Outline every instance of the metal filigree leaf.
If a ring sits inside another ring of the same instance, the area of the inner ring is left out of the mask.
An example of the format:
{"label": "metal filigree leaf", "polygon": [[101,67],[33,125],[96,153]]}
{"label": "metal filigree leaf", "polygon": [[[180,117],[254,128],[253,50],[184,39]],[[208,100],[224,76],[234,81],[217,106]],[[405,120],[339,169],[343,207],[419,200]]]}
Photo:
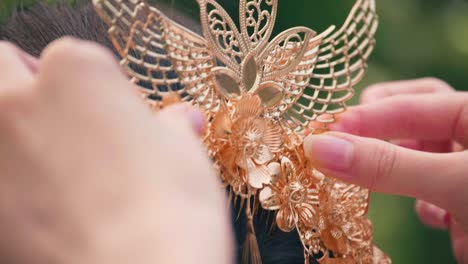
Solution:
{"label": "metal filigree leaf", "polygon": [[266,82],[258,89],[257,93],[262,102],[263,106],[268,108],[271,107],[278,105],[280,103],[284,96],[282,87],[277,84],[278,83],[272,82]]}
{"label": "metal filigree leaf", "polygon": [[243,60],[247,50],[247,45],[241,35],[228,13],[214,0],[199,0],[201,24],[205,36],[212,47],[212,51],[216,57],[220,60],[232,70],[239,74],[240,74],[240,64]]}
{"label": "metal filigree leaf", "polygon": [[267,45],[273,30],[277,13],[277,1],[269,0],[249,0],[247,1],[240,1],[240,23],[242,32],[244,32],[245,41],[250,44],[250,47],[254,50],[262,50]]}
{"label": "metal filigree leaf", "polygon": [[218,67],[212,70],[216,81],[217,87],[220,92],[225,98],[234,99],[240,99],[241,93],[241,83],[236,74],[230,70],[226,68],[222,67]]}
{"label": "metal filigree leaf", "polygon": [[259,68],[257,62],[253,53],[246,58],[242,64],[242,71],[243,79],[244,91],[247,92],[252,91],[250,90],[255,90],[261,78],[260,79]]}

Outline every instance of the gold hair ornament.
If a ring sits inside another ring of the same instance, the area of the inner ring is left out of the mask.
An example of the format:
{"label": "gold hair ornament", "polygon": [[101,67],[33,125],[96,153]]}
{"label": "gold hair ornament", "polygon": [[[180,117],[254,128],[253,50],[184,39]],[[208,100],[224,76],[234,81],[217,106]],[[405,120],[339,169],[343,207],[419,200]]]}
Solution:
{"label": "gold hair ornament", "polygon": [[325,176],[314,168],[304,155],[303,142],[305,134],[327,132],[327,124],[335,121],[334,115],[345,110],[345,102],[355,94],[353,88],[366,73],[366,62],[375,45],[374,37],[378,24],[375,8],[375,0],[357,0],[344,25],[338,29],[332,26],[319,35],[307,27],[294,27],[271,39],[278,8],[278,0],[239,0],[239,29],[224,9],[214,0],[198,0],[203,37],[174,22],[144,0],[93,0],[97,11],[108,25],[111,40],[122,58],[121,62],[153,109],[158,110],[172,103],[186,101],[204,110],[209,121],[204,141],[222,180],[245,209],[248,225],[242,260],[244,264],[262,263],[252,222],[258,207],[274,212],[277,227],[284,232],[297,231],[304,249],[305,264],[312,258],[322,263],[390,263],[390,259],[372,244],[372,223],[365,217],[368,207],[369,191]]}

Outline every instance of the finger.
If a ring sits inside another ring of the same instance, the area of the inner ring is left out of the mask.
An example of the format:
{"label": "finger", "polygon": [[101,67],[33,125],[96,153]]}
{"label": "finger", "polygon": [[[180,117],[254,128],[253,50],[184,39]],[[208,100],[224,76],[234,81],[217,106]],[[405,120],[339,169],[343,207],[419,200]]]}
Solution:
{"label": "finger", "polygon": [[465,148],[460,144],[456,142],[454,142],[452,146],[453,146],[452,149],[455,152],[460,152],[465,150]]}
{"label": "finger", "polygon": [[53,42],[47,47],[41,55],[41,65],[38,75],[38,84],[41,89],[39,105],[45,105],[62,104],[56,107],[66,108],[78,115],[86,114],[90,116],[94,112],[114,118],[125,120],[123,116],[128,116],[132,123],[138,124],[141,120],[130,117],[135,115],[146,118],[150,115],[150,111],[142,101],[140,96],[123,73],[114,55],[107,49],[95,43],[69,38],[64,38]]}
{"label": "finger", "polygon": [[468,263],[468,234],[466,230],[467,230],[468,226],[462,227],[461,223],[457,222],[453,218],[450,225],[450,231],[452,243],[453,248],[455,257],[456,257],[457,263],[463,264]]}
{"label": "finger", "polygon": [[309,136],[304,143],[306,154],[316,167],[324,173],[342,180],[370,188],[371,190],[376,191],[419,198],[448,209],[453,208],[459,211],[467,208],[462,208],[468,198],[461,186],[468,186],[468,177],[466,177],[468,154],[464,152],[448,154],[438,154],[421,152],[402,148],[380,140],[358,137],[346,134],[335,133],[321,135]]}
{"label": "finger", "polygon": [[450,217],[447,211],[439,207],[429,203],[421,200],[417,200],[415,208],[418,216],[423,223],[428,226],[433,228],[446,230],[448,228],[450,223]]}
{"label": "finger", "polygon": [[137,98],[139,93],[128,84],[128,79],[124,74],[114,55],[107,49],[95,43],[67,37],[55,41],[46,47],[44,51],[41,55],[41,67],[39,73],[40,80],[48,84],[43,86],[55,92],[62,92],[68,95],[72,93],[90,92],[95,95],[111,97],[115,95],[127,95],[131,93],[133,98]]}
{"label": "finger", "polygon": [[395,140],[389,141],[392,143],[401,147],[403,147],[409,149],[427,152],[438,153],[449,153],[453,151],[454,150],[454,146],[452,141],[424,141],[407,139],[405,140]]}
{"label": "finger", "polygon": [[440,93],[450,92],[454,92],[454,90],[451,86],[444,82],[438,79],[434,78],[423,78],[423,79],[400,81],[383,83],[376,84],[371,86],[364,90],[363,94],[361,96],[361,102],[365,104],[380,100],[385,98],[399,95],[410,94]]}
{"label": "finger", "polygon": [[382,139],[387,139],[416,138],[422,140],[441,141],[454,139],[464,145],[468,145],[468,137],[465,132],[468,130],[468,93],[458,92],[460,93],[452,93],[442,96],[435,94],[394,96],[380,101],[352,108],[341,116],[338,123],[330,126],[331,130],[344,132],[367,137],[374,137]]}
{"label": "finger", "polygon": [[0,41],[0,130],[2,139],[9,141],[9,137],[4,134],[8,132],[11,135],[17,135],[16,129],[19,122],[26,119],[27,114],[30,102],[33,97],[33,85],[35,72],[37,65],[37,60],[12,44],[7,42]]}
{"label": "finger", "polygon": [[34,58],[18,48],[12,44],[7,42],[0,41],[0,81],[0,92],[3,94],[11,92],[16,92],[16,89],[25,88],[27,87],[19,84],[29,83],[33,79],[33,75],[37,68],[38,61]]}
{"label": "finger", "polygon": [[168,172],[166,177],[163,180],[167,182],[168,189],[183,190],[185,196],[189,196],[198,201],[205,201],[208,199],[214,203],[223,200],[224,195],[218,181],[201,140],[196,135],[198,123],[204,120],[204,114],[183,104],[170,107],[166,110],[161,112],[156,115],[156,121],[159,130],[157,135],[159,143],[158,147],[162,159],[161,163]]}
{"label": "finger", "polygon": [[163,115],[163,119],[164,118],[169,120],[175,116],[183,115],[190,122],[192,127],[196,133],[200,136],[205,132],[206,126],[206,120],[204,114],[199,110],[187,103],[183,103],[181,104],[177,104],[169,106],[157,114],[159,115]]}
{"label": "finger", "polygon": [[[433,78],[421,78],[423,79],[401,81],[382,83],[373,85],[364,90],[361,96],[361,103],[369,103],[393,96],[408,94],[443,93],[456,92],[453,88],[445,82],[439,79]],[[391,140],[392,143],[403,147],[415,150],[437,153],[447,153],[452,152],[453,148],[451,140],[441,141],[424,141],[407,139],[405,140]]]}

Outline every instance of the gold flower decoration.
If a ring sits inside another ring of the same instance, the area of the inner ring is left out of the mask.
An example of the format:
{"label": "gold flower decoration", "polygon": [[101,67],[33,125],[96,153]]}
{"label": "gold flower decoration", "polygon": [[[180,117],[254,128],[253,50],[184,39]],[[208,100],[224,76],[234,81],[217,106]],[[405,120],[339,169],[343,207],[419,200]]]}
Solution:
{"label": "gold flower decoration", "polygon": [[313,223],[318,212],[319,200],[319,194],[310,178],[303,172],[298,172],[292,161],[286,157],[282,157],[281,163],[269,163],[269,167],[271,175],[276,175],[276,181],[272,184],[262,189],[259,195],[259,199],[263,208],[269,210],[277,210],[276,218],[276,222],[279,228],[288,233],[297,227],[298,223]]}
{"label": "gold flower decoration", "polygon": [[[281,141],[282,133],[281,129],[273,122],[263,118],[260,98],[257,96],[247,96],[237,102],[233,116],[232,118],[224,111],[214,117],[212,131],[218,135],[225,134],[226,142],[223,149],[229,149],[229,151],[221,151],[220,159],[224,160],[226,164],[232,168],[237,166],[246,172],[247,181],[254,189],[260,189],[265,185],[270,183],[271,178],[266,164],[271,161],[280,150],[282,143]],[[233,170],[237,172],[240,170]]]}
{"label": "gold flower decoration", "polygon": [[358,186],[343,183],[333,180],[328,182],[325,188],[329,190],[320,193],[321,210],[318,219],[318,225],[324,245],[338,255],[349,255],[352,251],[354,244],[358,244],[362,245],[360,249],[361,251],[367,247],[373,248],[371,244],[372,238],[371,233],[372,227],[369,221],[364,217],[367,211],[369,195],[369,191]]}

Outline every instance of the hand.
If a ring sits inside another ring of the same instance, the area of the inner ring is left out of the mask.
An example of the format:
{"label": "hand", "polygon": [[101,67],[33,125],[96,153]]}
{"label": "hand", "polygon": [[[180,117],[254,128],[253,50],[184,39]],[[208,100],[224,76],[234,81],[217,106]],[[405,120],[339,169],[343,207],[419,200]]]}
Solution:
{"label": "hand", "polygon": [[94,44],[72,39],[55,41],[44,51],[40,60],[26,54],[8,43],[0,42],[0,234],[0,257],[2,263],[225,263],[231,262],[229,220],[225,208],[225,197],[210,163],[194,130],[203,130],[203,114],[184,105],[175,106],[157,115],[153,114],[143,103],[120,69],[110,52]]}
{"label": "hand", "polygon": [[[367,187],[374,191],[413,197],[424,200],[417,202],[417,212],[424,223],[437,228],[450,228],[454,251],[459,263],[468,263],[468,152],[463,150],[468,148],[468,92],[456,92],[449,86],[441,81],[433,79],[414,80],[375,85],[364,92],[362,98],[362,105],[352,108],[340,117],[339,122],[331,126],[331,130],[345,132],[350,134],[336,132],[311,136],[306,139],[305,146],[306,153],[319,169],[327,174],[345,181]],[[390,140],[390,144],[381,140]]]}

